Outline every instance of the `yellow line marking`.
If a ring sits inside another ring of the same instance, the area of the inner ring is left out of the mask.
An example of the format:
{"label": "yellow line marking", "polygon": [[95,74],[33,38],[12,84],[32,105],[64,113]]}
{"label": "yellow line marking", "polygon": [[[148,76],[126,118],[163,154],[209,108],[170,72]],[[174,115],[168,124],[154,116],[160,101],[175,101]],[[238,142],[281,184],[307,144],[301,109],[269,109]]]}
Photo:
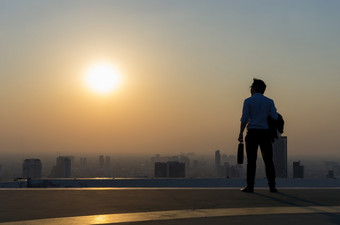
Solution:
{"label": "yellow line marking", "polygon": [[259,215],[285,214],[289,214],[334,213],[340,213],[340,206],[310,206],[306,207],[262,207],[240,208],[231,208],[209,209],[178,210],[166,211],[143,212],[131,213],[110,214],[87,216],[68,217],[31,220],[0,223],[0,225],[47,225],[45,224],[54,225],[82,225],[105,224],[110,224],[128,222],[137,222],[148,221],[165,220],[182,219],[216,217],[236,216]]}

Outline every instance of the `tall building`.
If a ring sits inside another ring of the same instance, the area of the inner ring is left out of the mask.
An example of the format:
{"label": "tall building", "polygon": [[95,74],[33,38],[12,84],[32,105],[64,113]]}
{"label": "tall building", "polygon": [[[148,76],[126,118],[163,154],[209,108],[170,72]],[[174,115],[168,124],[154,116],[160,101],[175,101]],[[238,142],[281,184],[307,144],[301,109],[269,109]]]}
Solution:
{"label": "tall building", "polygon": [[223,177],[225,173],[225,172],[222,165],[221,164],[221,155],[220,150],[216,150],[215,153],[215,176],[219,177]]}
{"label": "tall building", "polygon": [[184,178],[185,176],[185,163],[181,163],[176,161],[169,161],[171,162],[167,162],[167,167],[168,177],[175,177],[179,178],[180,177]]}
{"label": "tall building", "polygon": [[287,137],[285,136],[281,136],[278,132],[278,137],[273,144],[273,159],[275,167],[276,177],[281,178],[287,178]]}
{"label": "tall building", "polygon": [[216,150],[215,153],[215,169],[216,173],[218,173],[220,169],[221,163],[221,157],[220,150]]}
{"label": "tall building", "polygon": [[215,168],[218,168],[221,164],[221,157],[220,150],[216,150],[215,153]]}
{"label": "tall building", "polygon": [[326,176],[328,178],[335,178],[334,173],[334,171],[332,170],[328,170],[328,172]]}
{"label": "tall building", "polygon": [[102,168],[104,167],[104,161],[105,163],[104,158],[104,157],[105,156],[101,155],[99,157],[99,167]]}
{"label": "tall building", "polygon": [[110,157],[111,156],[106,156],[105,159],[105,167],[110,167],[111,162]]}
{"label": "tall building", "polygon": [[179,178],[184,178],[185,176],[185,163],[181,163],[177,161],[169,161],[167,162],[156,162],[155,165],[155,177],[160,177]]}
{"label": "tall building", "polygon": [[196,158],[196,160],[193,160],[191,172],[190,176],[197,177],[200,175],[199,170],[199,162]]}
{"label": "tall building", "polygon": [[154,176],[157,177],[167,177],[167,164],[163,162],[156,162],[155,165],[155,171]]}
{"label": "tall building", "polygon": [[71,176],[71,161],[72,161],[71,157],[67,156],[59,156],[56,160],[56,166],[53,167],[51,174],[52,177],[57,178],[70,178]]}
{"label": "tall building", "polygon": [[23,177],[26,178],[41,178],[42,176],[42,164],[40,160],[41,159],[25,159],[23,163]]}
{"label": "tall building", "polygon": [[304,178],[304,165],[303,167],[300,163],[300,161],[296,162],[293,162],[293,178]]}
{"label": "tall building", "polygon": [[85,157],[81,157],[80,160],[80,168],[82,169],[87,167],[87,158]]}
{"label": "tall building", "polygon": [[80,157],[80,166],[78,172],[78,176],[81,177],[89,177],[89,172],[88,174],[89,170],[87,164],[87,158],[85,157]]}
{"label": "tall building", "polygon": [[184,163],[185,167],[185,172],[187,176],[191,176],[191,172],[190,168],[191,168],[190,164],[190,160],[189,157],[183,156],[184,155],[180,156],[179,161],[179,162]]}

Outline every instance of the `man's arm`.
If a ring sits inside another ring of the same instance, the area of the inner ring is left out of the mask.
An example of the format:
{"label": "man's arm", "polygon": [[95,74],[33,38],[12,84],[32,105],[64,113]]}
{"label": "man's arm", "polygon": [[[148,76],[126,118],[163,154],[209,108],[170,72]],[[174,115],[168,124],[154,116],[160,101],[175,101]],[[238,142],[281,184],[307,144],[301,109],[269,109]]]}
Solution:
{"label": "man's arm", "polygon": [[242,114],[241,121],[240,131],[238,140],[240,141],[238,142],[243,142],[243,134],[246,127],[248,123],[250,115],[249,117],[249,106],[247,102],[247,100],[245,100],[243,104]]}
{"label": "man's arm", "polygon": [[241,122],[240,130],[239,139],[238,137],[239,142],[243,142],[243,134],[247,124],[247,122]]}
{"label": "man's arm", "polygon": [[273,120],[277,120],[278,119],[278,115],[277,110],[275,106],[274,102],[273,100],[271,106],[270,111],[270,115]]}

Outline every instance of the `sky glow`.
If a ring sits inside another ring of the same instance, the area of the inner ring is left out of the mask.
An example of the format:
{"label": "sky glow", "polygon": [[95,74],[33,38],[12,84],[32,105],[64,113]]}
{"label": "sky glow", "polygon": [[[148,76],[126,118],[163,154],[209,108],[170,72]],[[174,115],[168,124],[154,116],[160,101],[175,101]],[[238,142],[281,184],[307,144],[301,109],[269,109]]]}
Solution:
{"label": "sky glow", "polygon": [[[0,1],[0,105],[0,152],[38,153],[43,152],[70,154],[81,152],[124,153],[169,153],[192,152],[210,154],[218,149],[227,154],[235,154],[243,100],[250,96],[249,87],[254,77],[262,79],[267,83],[266,96],[274,99],[277,108],[286,121],[285,133],[288,137],[288,155],[338,155],[340,148],[339,142],[340,106],[339,102],[340,90],[340,28],[340,1],[334,1],[247,0],[239,1],[147,1],[46,1],[34,0],[30,1]],[[99,60],[104,60],[120,69],[124,83],[103,98],[84,87],[84,71]]]}

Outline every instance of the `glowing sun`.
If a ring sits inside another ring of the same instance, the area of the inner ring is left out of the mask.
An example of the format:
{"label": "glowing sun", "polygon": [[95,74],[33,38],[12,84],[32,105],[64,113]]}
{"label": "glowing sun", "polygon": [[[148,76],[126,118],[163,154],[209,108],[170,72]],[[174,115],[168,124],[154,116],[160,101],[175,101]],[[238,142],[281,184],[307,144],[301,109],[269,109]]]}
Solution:
{"label": "glowing sun", "polygon": [[105,94],[113,91],[117,89],[121,83],[121,78],[119,73],[117,69],[111,65],[106,63],[99,63],[92,65],[87,71],[85,75],[85,81],[88,87],[90,88],[94,91],[98,93]]}

